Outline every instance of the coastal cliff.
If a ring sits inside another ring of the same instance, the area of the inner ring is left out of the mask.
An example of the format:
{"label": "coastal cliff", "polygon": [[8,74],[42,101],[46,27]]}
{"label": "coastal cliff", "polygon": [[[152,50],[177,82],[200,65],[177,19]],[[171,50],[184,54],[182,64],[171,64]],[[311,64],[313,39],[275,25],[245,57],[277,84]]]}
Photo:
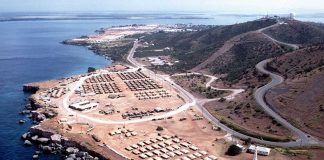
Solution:
{"label": "coastal cliff", "polygon": [[[43,144],[42,149],[45,145],[50,147],[44,147],[51,151],[57,150],[55,151],[60,153],[65,155],[69,157],[70,153],[74,154],[78,157],[80,157],[88,159],[110,159],[110,155],[104,154],[95,150],[88,145],[90,144],[84,143],[79,139],[75,139],[67,137],[57,133],[56,131],[50,128],[46,128],[41,125],[37,125],[32,127],[27,134],[29,135],[25,138],[32,137],[36,137],[34,136],[40,137],[44,139],[47,139],[49,141],[47,143]],[[61,146],[56,148],[54,146]],[[112,157],[114,157],[113,154]]]}

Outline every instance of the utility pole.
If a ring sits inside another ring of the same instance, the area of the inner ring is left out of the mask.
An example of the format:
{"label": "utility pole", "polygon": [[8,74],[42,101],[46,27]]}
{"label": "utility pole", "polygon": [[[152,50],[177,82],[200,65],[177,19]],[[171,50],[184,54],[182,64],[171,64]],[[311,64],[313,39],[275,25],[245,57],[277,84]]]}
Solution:
{"label": "utility pole", "polygon": [[257,156],[258,152],[257,149],[257,145],[255,145],[255,151],[254,155],[253,160],[257,160],[258,159]]}

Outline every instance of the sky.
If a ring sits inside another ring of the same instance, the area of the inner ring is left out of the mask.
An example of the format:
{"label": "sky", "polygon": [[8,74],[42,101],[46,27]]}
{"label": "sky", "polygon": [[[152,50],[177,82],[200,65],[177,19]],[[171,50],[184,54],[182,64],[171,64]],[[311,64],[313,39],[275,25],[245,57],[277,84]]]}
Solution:
{"label": "sky", "polygon": [[236,13],[263,13],[267,12],[272,13],[306,12],[324,12],[324,0],[0,0],[0,12],[99,12],[122,11],[164,11],[207,12]]}

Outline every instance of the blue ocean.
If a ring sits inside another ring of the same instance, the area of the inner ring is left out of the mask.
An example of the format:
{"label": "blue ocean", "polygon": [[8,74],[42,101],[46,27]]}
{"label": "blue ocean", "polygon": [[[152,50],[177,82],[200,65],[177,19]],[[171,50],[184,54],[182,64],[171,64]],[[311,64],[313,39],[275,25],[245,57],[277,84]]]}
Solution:
{"label": "blue ocean", "polygon": [[[232,24],[256,19],[259,16],[250,16],[246,17],[238,16],[222,16],[214,17],[211,15],[189,15],[185,14],[177,15],[172,14],[164,15],[155,14],[153,15],[120,15],[98,16],[79,16],[76,18],[70,15],[66,17],[53,16],[52,19],[45,18],[32,16],[21,18],[23,14],[10,13],[0,14],[0,112],[0,160],[19,160],[30,159],[37,148],[33,147],[25,147],[19,137],[28,130],[32,125],[28,118],[18,114],[23,109],[30,94],[22,92],[22,86],[26,83],[60,78],[86,72],[89,65],[96,68],[111,64],[112,62],[94,54],[86,48],[61,44],[60,42],[66,39],[72,38],[92,33],[97,29],[104,27],[133,24],[167,24],[186,23],[216,25]],[[48,160],[55,159],[59,159],[59,155],[41,155],[40,159],[44,159]],[[20,126],[17,122],[23,118],[28,122]]]}

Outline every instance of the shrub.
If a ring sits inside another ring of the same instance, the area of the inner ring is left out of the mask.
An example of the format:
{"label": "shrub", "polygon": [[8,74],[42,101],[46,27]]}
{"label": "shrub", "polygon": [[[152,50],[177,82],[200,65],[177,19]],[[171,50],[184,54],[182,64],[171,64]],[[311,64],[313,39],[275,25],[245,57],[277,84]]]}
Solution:
{"label": "shrub", "polygon": [[226,154],[231,156],[235,156],[241,153],[242,153],[242,148],[239,147],[233,144],[228,148],[228,149],[226,153]]}
{"label": "shrub", "polygon": [[244,140],[244,144],[246,145],[250,145],[252,141],[251,138],[248,138]]}
{"label": "shrub", "polygon": [[227,100],[223,97],[219,99],[219,102],[223,102]]}
{"label": "shrub", "polygon": [[158,126],[156,130],[159,131],[163,131],[164,130],[163,127],[159,126]]}
{"label": "shrub", "polygon": [[93,67],[88,67],[88,73],[95,72],[97,70]]}

